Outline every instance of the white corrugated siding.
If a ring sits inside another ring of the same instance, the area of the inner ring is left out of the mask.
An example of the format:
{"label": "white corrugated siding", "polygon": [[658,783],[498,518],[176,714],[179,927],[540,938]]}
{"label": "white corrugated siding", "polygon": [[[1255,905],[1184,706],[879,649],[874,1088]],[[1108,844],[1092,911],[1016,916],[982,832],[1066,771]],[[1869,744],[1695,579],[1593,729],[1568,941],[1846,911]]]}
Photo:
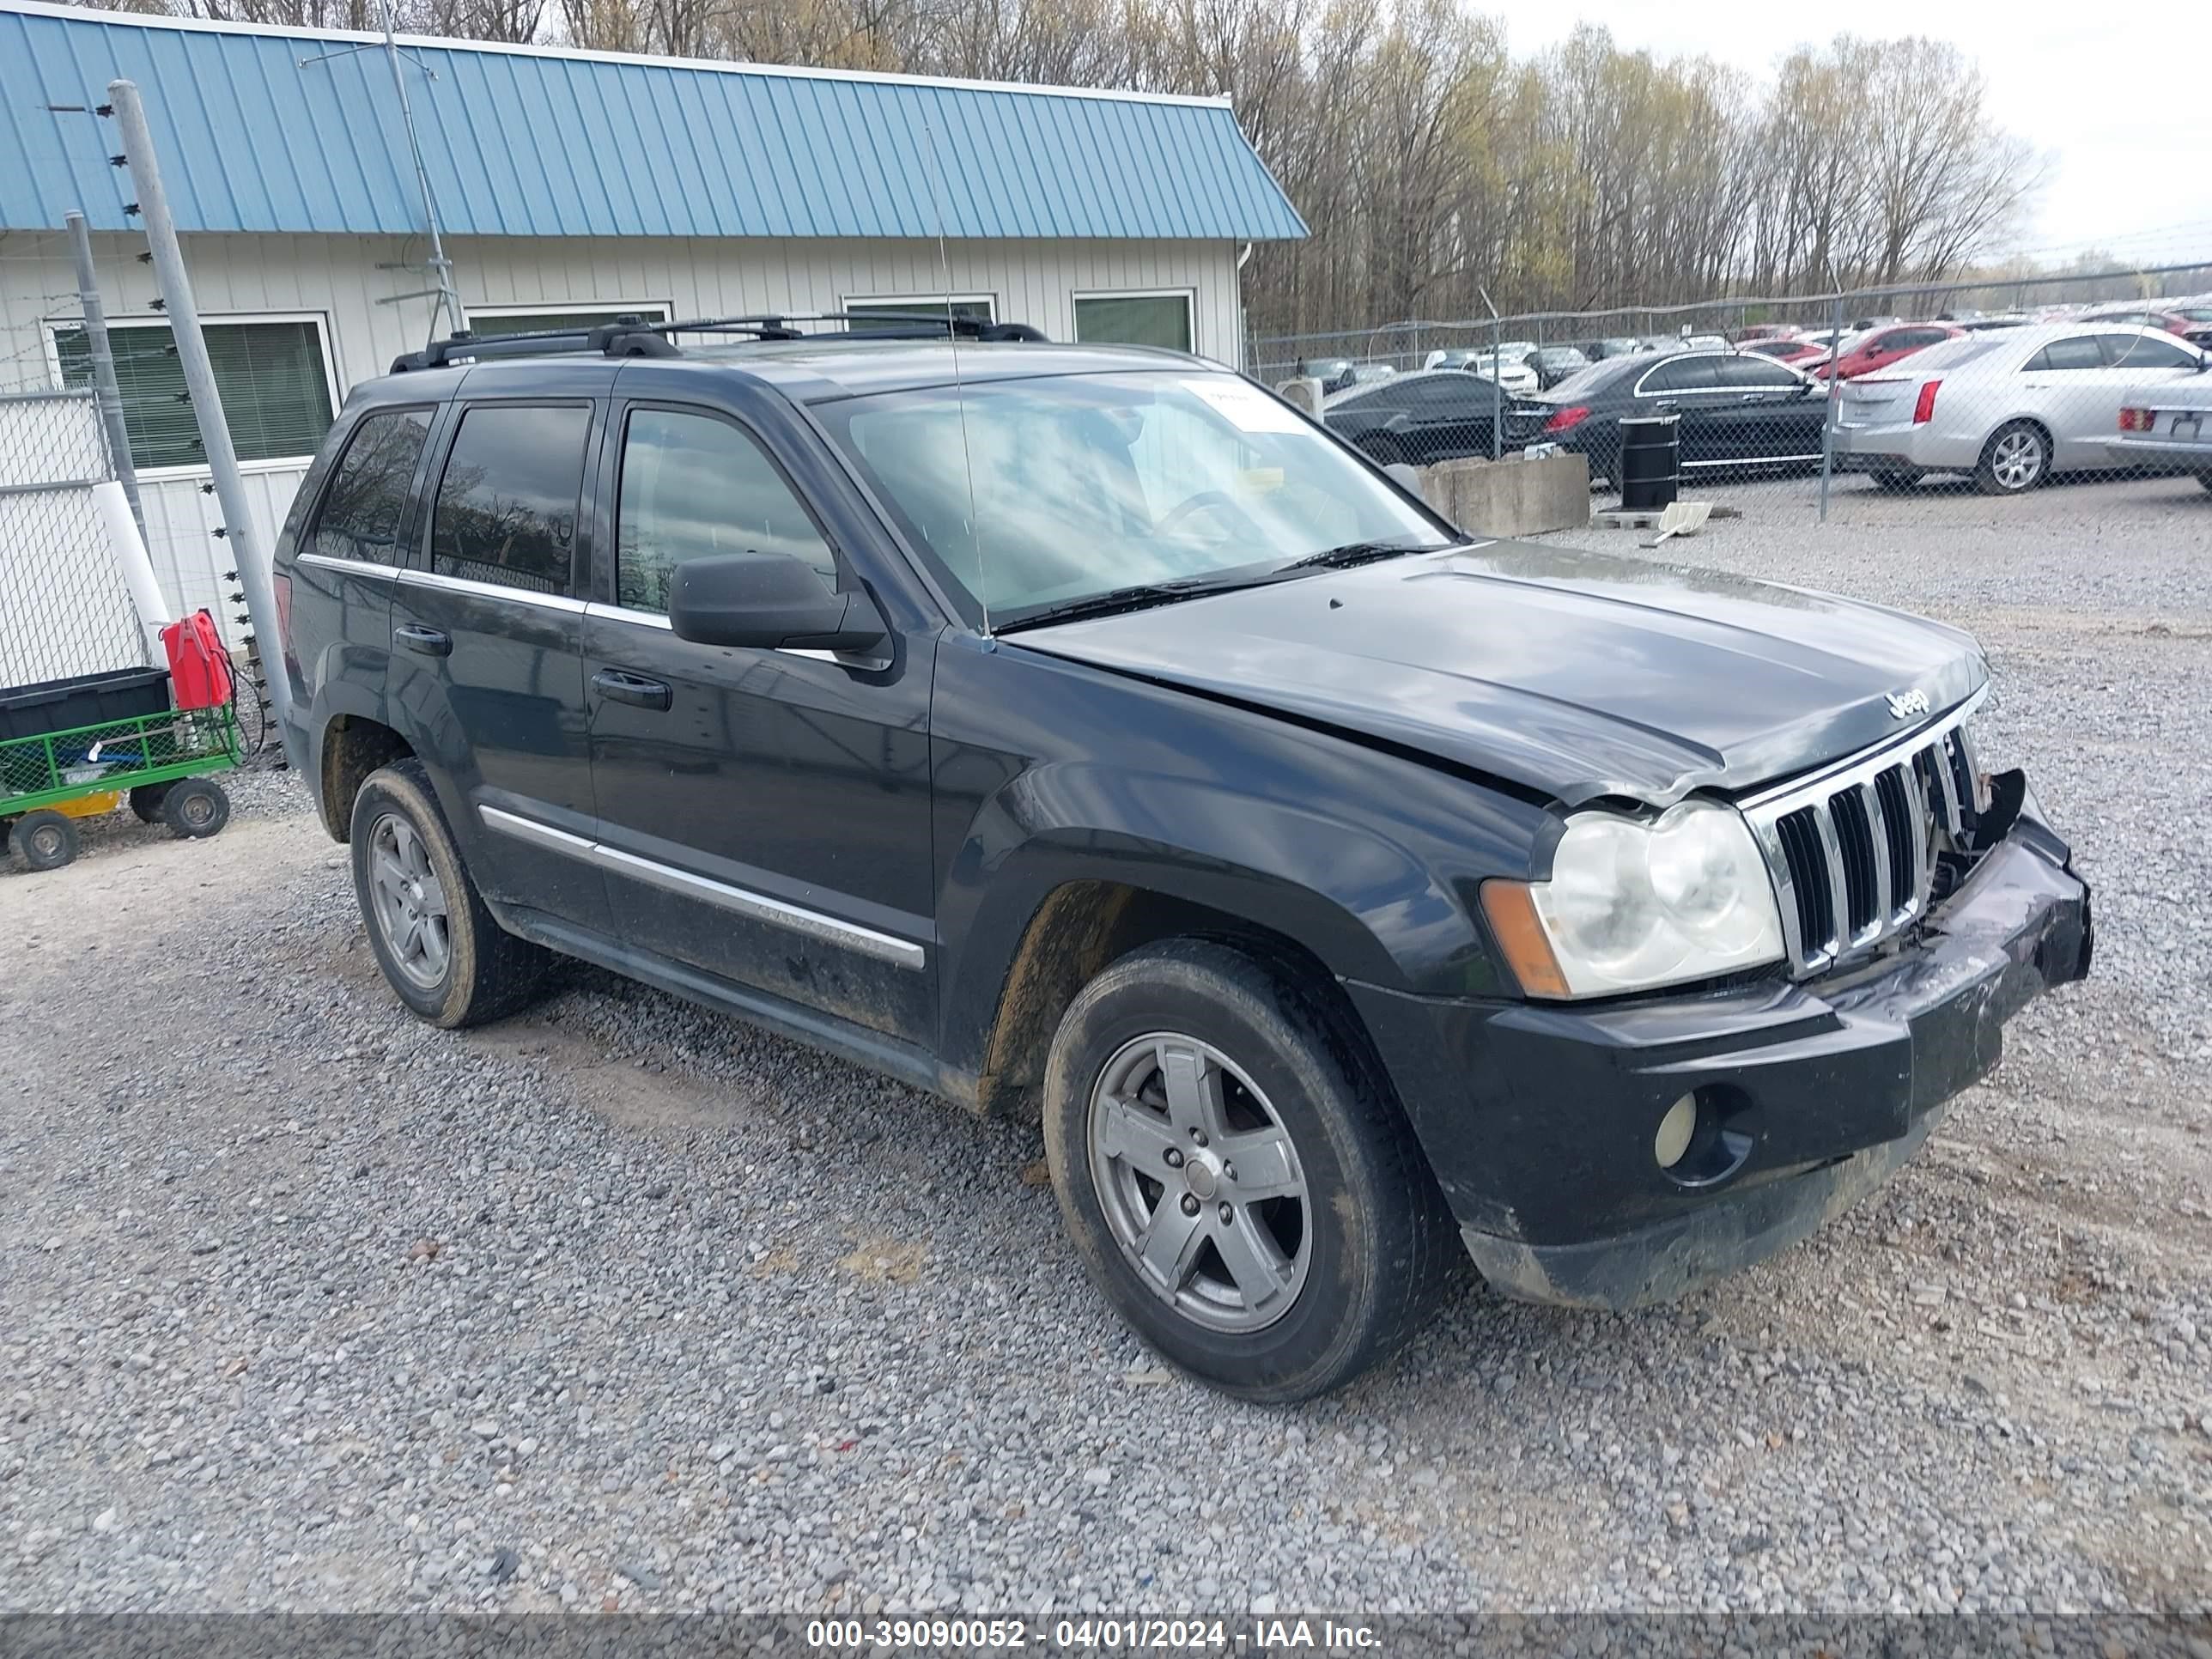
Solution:
{"label": "white corrugated siding", "polygon": [[[1233,365],[1243,357],[1235,244],[1109,240],[947,242],[884,241],[460,238],[449,245],[464,301],[471,306],[540,305],[557,308],[624,301],[666,305],[678,316],[828,311],[854,297],[991,294],[1000,319],[1030,322],[1056,339],[1074,338],[1073,299],[1079,293],[1190,290],[1196,352]],[[204,319],[305,313],[323,319],[337,397],[424,342],[427,301],[376,302],[423,286],[421,272],[386,268],[422,256],[420,241],[359,236],[198,235],[184,239],[197,302]],[[220,520],[202,471],[142,479],[149,551],[166,592],[186,610],[204,605],[236,633],[221,574],[235,568],[231,542],[211,534]],[[75,292],[65,240],[59,234],[0,234],[9,280],[0,286],[0,362],[35,374],[46,319],[75,314]],[[94,236],[104,301],[112,320],[153,318],[155,288],[138,237]],[[307,464],[248,464],[255,545],[266,557]]]}

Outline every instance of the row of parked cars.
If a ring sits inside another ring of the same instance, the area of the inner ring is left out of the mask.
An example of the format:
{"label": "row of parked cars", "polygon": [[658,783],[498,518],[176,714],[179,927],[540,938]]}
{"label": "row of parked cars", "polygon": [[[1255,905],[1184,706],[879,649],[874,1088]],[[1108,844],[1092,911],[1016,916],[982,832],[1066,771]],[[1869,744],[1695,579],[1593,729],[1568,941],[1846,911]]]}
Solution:
{"label": "row of parked cars", "polygon": [[[2212,302],[2169,301],[2153,307],[2106,307],[2053,320],[1964,313],[1918,323],[1874,317],[1838,334],[1757,325],[1736,342],[1717,335],[1606,339],[1569,345],[1432,352],[1419,371],[1341,360],[1325,364],[1323,420],[1381,463],[1426,464],[1546,444],[1588,455],[1594,477],[1618,480],[1623,420],[1651,414],[1676,416],[1685,477],[1720,470],[1778,471],[1819,465],[1832,422],[1835,464],[1898,489],[1933,474],[1964,474],[1989,494],[2024,492],[2057,473],[2158,466],[2197,471],[2192,399],[2212,388]],[[2184,441],[2173,455],[2149,453],[2178,420]]]}

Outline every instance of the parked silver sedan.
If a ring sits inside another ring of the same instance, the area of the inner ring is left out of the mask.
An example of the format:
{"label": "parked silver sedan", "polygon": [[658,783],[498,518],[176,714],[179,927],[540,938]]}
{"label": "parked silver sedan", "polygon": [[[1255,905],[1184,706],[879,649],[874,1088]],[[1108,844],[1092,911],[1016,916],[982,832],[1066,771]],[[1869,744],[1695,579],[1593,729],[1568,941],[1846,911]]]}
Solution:
{"label": "parked silver sedan", "polygon": [[2113,453],[2120,408],[2134,389],[2187,380],[2206,371],[2208,354],[2160,330],[2078,320],[1969,334],[1926,348],[1889,368],[1844,382],[1838,411],[1838,453],[1884,488],[1905,488],[1928,473],[1968,473],[1984,493],[2016,495],[2059,472],[2117,470],[2135,464]]}
{"label": "parked silver sedan", "polygon": [[2124,392],[2116,433],[2108,435],[2106,447],[2118,465],[2192,471],[2207,490],[2212,490],[2212,373],[2160,383],[2140,384]]}

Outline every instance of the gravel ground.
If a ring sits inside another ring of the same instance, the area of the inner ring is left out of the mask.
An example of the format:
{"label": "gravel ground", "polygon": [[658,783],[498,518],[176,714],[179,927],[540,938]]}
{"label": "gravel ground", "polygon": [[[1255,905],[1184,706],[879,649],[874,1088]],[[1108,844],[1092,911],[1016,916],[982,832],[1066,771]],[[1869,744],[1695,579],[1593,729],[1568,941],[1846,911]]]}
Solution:
{"label": "gravel ground", "polygon": [[[2021,501],[1877,495],[1849,481],[1826,530],[1811,529],[1802,486],[1728,492],[1746,510],[1668,556],[1861,594],[1963,621],[1982,635],[2005,682],[1987,747],[2025,763],[2099,892],[2097,975],[2022,1015],[2004,1065],[1889,1188],[1781,1259],[1666,1310],[1618,1317],[1510,1305],[1468,1280],[1404,1359],[1346,1395],[1291,1412],[1226,1403],[1159,1370],[1087,1289],[1059,1230],[1033,1126],[981,1121],[793,1046],[581,969],[532,1018],[461,1036],[412,1023],[383,988],[357,927],[343,861],[283,776],[242,778],[235,821],[219,841],[183,844],[118,823],[64,872],[0,876],[0,1608],[1149,1609],[2203,1609],[2212,1564],[2212,867],[2197,824],[2212,793],[2212,498],[2190,483],[2057,488]],[[1632,532],[1563,538],[1628,551]]]}

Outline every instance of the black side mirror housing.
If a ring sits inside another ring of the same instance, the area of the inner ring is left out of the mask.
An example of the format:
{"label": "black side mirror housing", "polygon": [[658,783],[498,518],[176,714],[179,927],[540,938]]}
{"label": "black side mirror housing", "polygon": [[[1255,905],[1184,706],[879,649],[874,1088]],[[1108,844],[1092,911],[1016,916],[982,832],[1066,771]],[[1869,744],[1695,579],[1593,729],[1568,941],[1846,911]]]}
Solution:
{"label": "black side mirror housing", "polygon": [[667,613],[677,636],[696,643],[728,647],[806,649],[866,653],[881,646],[887,630],[870,600],[861,593],[830,593],[816,568],[793,555],[751,551],[692,558],[677,565],[670,578]]}

